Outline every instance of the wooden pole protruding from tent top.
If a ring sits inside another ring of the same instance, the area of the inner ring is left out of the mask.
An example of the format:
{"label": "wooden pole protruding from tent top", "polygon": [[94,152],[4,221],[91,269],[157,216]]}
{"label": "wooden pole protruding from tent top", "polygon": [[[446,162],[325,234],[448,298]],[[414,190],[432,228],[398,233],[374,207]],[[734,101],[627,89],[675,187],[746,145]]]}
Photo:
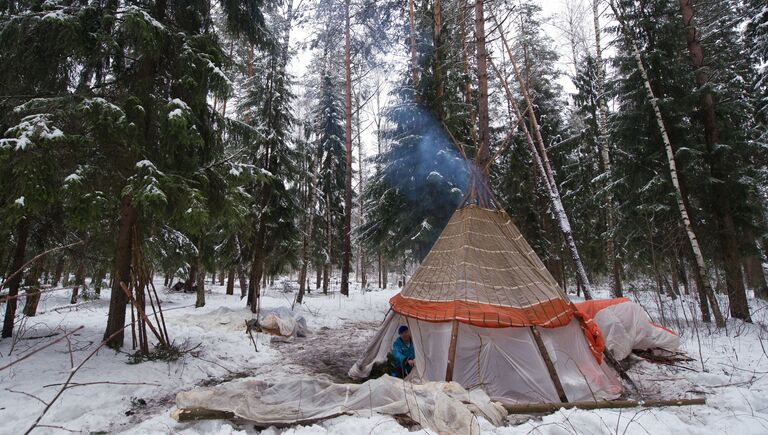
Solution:
{"label": "wooden pole protruding from tent top", "polygon": [[529,326],[539,351],[544,361],[551,379],[562,403],[566,403],[568,400],[560,380],[553,363],[539,332],[537,326]]}
{"label": "wooden pole protruding from tent top", "polygon": [[448,359],[446,371],[445,382],[451,382],[453,378],[454,365],[455,361],[456,350],[458,333],[458,329],[459,325],[457,320],[453,320],[452,325],[451,335],[451,339],[448,352]]}

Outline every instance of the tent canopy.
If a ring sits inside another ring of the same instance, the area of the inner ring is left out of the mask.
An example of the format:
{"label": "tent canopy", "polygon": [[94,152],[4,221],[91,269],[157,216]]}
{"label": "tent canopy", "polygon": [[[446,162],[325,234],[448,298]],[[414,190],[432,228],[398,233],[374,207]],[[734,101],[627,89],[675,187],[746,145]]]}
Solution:
{"label": "tent canopy", "polygon": [[390,300],[392,310],[365,352],[348,373],[354,378],[365,378],[374,364],[384,360],[391,349],[399,324],[409,324],[416,351],[416,367],[410,376],[424,381],[455,380],[466,388],[482,388],[495,400],[517,402],[611,398],[615,397],[623,390],[616,376],[602,361],[604,343],[597,325],[588,317],[580,313],[564,293],[504,210],[498,204],[481,177],[473,176],[463,202],[454,213],[434,245],[403,290]]}
{"label": "tent canopy", "polygon": [[558,327],[568,324],[572,318],[574,310],[571,303],[507,214],[502,211],[470,206],[457,209],[433,247],[402,291],[391,300],[393,310],[407,316],[429,321],[446,321],[457,320],[463,323],[486,327],[530,326]]}

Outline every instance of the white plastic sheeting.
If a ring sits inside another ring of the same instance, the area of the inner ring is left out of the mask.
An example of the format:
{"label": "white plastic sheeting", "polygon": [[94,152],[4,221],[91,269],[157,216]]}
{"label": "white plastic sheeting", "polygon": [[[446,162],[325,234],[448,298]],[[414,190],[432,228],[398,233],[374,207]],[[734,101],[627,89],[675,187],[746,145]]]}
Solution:
{"label": "white plastic sheeting", "polygon": [[647,314],[639,304],[629,301],[602,308],[593,318],[598,325],[605,338],[605,345],[617,360],[622,360],[629,356],[633,349],[644,350],[659,348],[670,351],[677,351],[679,347],[679,337],[675,334],[652,323]]}
{"label": "white plastic sheeting", "polygon": [[456,383],[432,382],[418,386],[387,375],[361,384],[338,384],[316,379],[293,380],[275,384],[253,379],[229,382],[210,388],[200,388],[177,394],[177,408],[201,408],[232,412],[238,417],[265,425],[279,425],[307,423],[344,414],[370,416],[375,413],[392,415],[406,414],[422,426],[438,433],[480,434],[477,417],[483,417],[496,426],[503,423],[507,413],[499,403],[493,403],[482,390],[467,391]]}
{"label": "white plastic sheeting", "polygon": [[297,316],[293,311],[286,307],[280,307],[272,309],[262,309],[259,316],[259,323],[262,328],[266,328],[271,330],[278,331],[281,336],[290,337],[298,336],[299,337],[304,337],[308,334],[308,330],[305,318],[302,316]]}
{"label": "white plastic sheeting", "polygon": [[[552,381],[529,328],[485,328],[459,324],[453,380],[468,389],[481,388],[494,400],[506,403],[557,402],[559,398]],[[603,364],[598,364],[590,350],[578,322],[575,318],[568,326],[557,328],[539,328],[543,340],[553,362],[569,401],[615,399],[623,389],[614,371]],[[405,318],[394,312],[390,312],[366,351],[348,373],[352,378],[361,379],[369,374],[374,363],[384,361],[397,335],[397,329],[402,323],[409,326],[416,353],[416,368],[409,377],[416,382],[445,380],[452,324],[448,322],[434,323]]]}

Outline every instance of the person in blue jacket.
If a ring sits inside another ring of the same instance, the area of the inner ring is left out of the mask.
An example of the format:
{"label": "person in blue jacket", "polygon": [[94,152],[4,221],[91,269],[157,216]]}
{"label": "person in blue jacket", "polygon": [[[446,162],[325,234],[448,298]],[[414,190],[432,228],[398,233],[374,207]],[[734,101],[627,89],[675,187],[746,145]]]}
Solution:
{"label": "person in blue jacket", "polygon": [[393,344],[392,351],[392,357],[395,367],[391,375],[395,377],[405,378],[411,371],[415,365],[415,350],[411,338],[409,328],[405,325],[401,325],[398,330],[399,336]]}

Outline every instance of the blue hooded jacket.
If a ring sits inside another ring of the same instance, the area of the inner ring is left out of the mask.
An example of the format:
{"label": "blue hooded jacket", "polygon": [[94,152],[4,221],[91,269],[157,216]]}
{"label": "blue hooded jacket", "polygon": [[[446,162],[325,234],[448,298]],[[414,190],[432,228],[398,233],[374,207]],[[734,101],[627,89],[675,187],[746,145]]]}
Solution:
{"label": "blue hooded jacket", "polygon": [[[415,350],[412,339],[407,346],[399,336],[393,344],[392,353],[393,359],[398,370],[402,373],[403,377],[407,376],[413,368],[405,362],[410,359],[415,360]],[[391,375],[397,377],[400,373],[395,372]]]}

